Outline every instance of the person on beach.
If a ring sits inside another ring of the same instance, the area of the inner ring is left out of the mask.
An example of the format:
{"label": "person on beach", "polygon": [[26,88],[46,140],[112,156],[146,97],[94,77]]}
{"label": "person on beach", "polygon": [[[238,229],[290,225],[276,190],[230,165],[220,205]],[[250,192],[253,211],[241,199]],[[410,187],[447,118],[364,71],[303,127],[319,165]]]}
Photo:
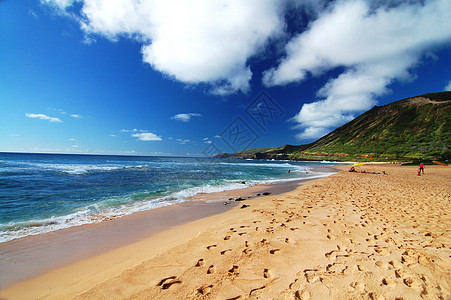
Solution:
{"label": "person on beach", "polygon": [[419,167],[419,169],[422,173],[423,175],[424,173],[424,165],[422,162]]}
{"label": "person on beach", "polygon": [[418,170],[418,174],[416,175],[421,176],[421,166]]}
{"label": "person on beach", "polygon": [[349,172],[356,172],[355,168],[352,166],[349,170]]}

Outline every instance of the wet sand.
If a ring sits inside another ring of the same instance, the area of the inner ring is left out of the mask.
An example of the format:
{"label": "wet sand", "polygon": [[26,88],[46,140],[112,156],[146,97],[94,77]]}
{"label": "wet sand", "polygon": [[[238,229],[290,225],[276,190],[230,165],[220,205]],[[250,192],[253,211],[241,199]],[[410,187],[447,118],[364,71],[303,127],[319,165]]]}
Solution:
{"label": "wet sand", "polygon": [[147,211],[137,213],[121,218],[105,222],[69,228],[35,236],[31,236],[0,244],[0,270],[10,270],[6,272],[0,272],[0,288],[5,288],[15,283],[29,279],[54,269],[122,247],[132,244],[167,229],[184,224],[191,221],[222,213],[238,205],[243,205],[242,201],[229,201],[229,199],[243,198],[247,199],[254,198],[258,193],[268,192],[275,194],[286,192],[296,188],[302,180],[274,184],[258,185],[243,189],[213,193],[196,195],[185,202]]}
{"label": "wet sand", "polygon": [[244,201],[249,207],[241,209],[237,206],[223,213],[190,222],[153,235],[136,243],[60,268],[33,279],[16,284],[0,293],[1,297],[16,299],[48,298],[111,299],[288,299],[451,299],[451,167],[427,166],[423,176],[416,176],[416,167],[405,167],[390,165],[359,166],[357,170],[380,173],[385,170],[389,175],[340,172],[329,177],[307,182],[296,189],[283,194],[258,197]]}

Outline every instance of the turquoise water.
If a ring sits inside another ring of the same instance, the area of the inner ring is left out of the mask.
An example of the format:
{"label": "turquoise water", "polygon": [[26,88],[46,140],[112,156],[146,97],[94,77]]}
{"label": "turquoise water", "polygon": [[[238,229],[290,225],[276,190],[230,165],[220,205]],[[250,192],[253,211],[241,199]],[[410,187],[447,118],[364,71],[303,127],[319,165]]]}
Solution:
{"label": "turquoise water", "polygon": [[255,184],[316,177],[329,175],[327,173],[313,172],[314,168],[325,164],[316,162],[263,161],[202,158],[114,156],[36,154],[0,153],[0,243],[17,238],[85,224],[94,223],[131,214],[138,211],[148,210],[185,201],[187,197],[193,196],[199,193],[209,193],[244,188]]}

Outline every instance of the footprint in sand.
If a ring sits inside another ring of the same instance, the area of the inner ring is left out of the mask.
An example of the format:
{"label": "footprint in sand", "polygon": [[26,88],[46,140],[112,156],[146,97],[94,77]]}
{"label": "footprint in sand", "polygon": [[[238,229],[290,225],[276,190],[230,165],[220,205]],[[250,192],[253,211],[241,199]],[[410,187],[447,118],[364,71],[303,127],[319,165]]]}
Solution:
{"label": "footprint in sand", "polygon": [[213,287],[213,285],[207,285],[209,286],[204,286],[199,288],[198,291],[200,294],[205,295],[209,294],[210,292]]}
{"label": "footprint in sand", "polygon": [[290,243],[290,239],[289,238],[285,238],[285,243]]}
{"label": "footprint in sand", "polygon": [[365,266],[361,265],[357,265],[359,271],[362,272],[369,272],[369,271]]}
{"label": "footprint in sand", "polygon": [[253,249],[247,248],[242,251],[242,252],[246,254],[248,254],[252,252],[252,250]]}
{"label": "footprint in sand", "polygon": [[403,269],[398,269],[396,270],[395,271],[395,276],[398,278],[405,278],[409,276],[410,274],[410,273]]}
{"label": "footprint in sand", "polygon": [[204,259],[202,258],[200,259],[199,259],[195,265],[197,267],[203,266],[205,263]]}
{"label": "footprint in sand", "polygon": [[227,249],[220,252],[221,255],[224,255],[228,252],[233,250],[231,249]]}
{"label": "footprint in sand", "polygon": [[349,285],[355,290],[359,292],[363,292],[365,288],[365,284],[362,282],[354,282]]}
{"label": "footprint in sand", "polygon": [[389,262],[395,269],[401,269],[403,267],[401,263],[402,262],[400,262],[396,260],[393,260]]}
{"label": "footprint in sand", "polygon": [[265,288],[267,286],[261,286],[261,287],[253,289],[250,291],[249,296],[252,296],[254,293],[259,291]]}
{"label": "footprint in sand", "polygon": [[171,276],[163,279],[156,285],[159,286],[163,289],[167,289],[169,288],[174,284],[180,284],[183,282],[179,280],[178,281],[176,276]]}
{"label": "footprint in sand", "polygon": [[228,240],[232,237],[229,235],[228,235],[224,237],[224,240]]}
{"label": "footprint in sand", "polygon": [[310,298],[310,293],[308,291],[304,290],[305,291],[299,291],[299,290],[295,292],[295,299],[304,300],[309,300]]}
{"label": "footprint in sand", "polygon": [[269,278],[273,277],[272,272],[268,269],[264,269],[263,276],[265,278]]}
{"label": "footprint in sand", "polygon": [[229,298],[225,299],[227,300],[235,300],[242,299],[242,296],[240,295],[235,297]]}
{"label": "footprint in sand", "polygon": [[319,275],[312,273],[306,273],[305,276],[308,283],[314,283],[321,279]]}
{"label": "footprint in sand", "polygon": [[217,245],[210,245],[208,246],[207,247],[208,251],[209,250],[213,248],[217,247]]}
{"label": "footprint in sand", "polygon": [[420,281],[412,277],[408,277],[404,279],[403,282],[405,285],[416,290],[421,293],[423,293],[424,289],[423,285],[420,282]]}
{"label": "footprint in sand", "polygon": [[325,253],[325,255],[328,259],[335,260],[337,257],[337,251],[335,250],[333,250],[327,253]]}
{"label": "footprint in sand", "polygon": [[235,265],[233,265],[231,269],[228,270],[229,274],[232,275],[239,275],[239,266]]}
{"label": "footprint in sand", "polygon": [[376,293],[372,292],[373,293],[369,293],[368,296],[369,296],[371,300],[385,300],[385,297],[381,294]]}
{"label": "footprint in sand", "polygon": [[214,274],[216,271],[216,269],[214,265],[212,265],[208,268],[207,273],[208,274]]}
{"label": "footprint in sand", "polygon": [[274,254],[278,252],[279,251],[281,251],[281,249],[272,249],[271,251],[270,249],[270,254]]}
{"label": "footprint in sand", "polygon": [[387,270],[389,267],[388,263],[381,261],[377,261],[376,260],[375,265],[378,267],[384,270]]}
{"label": "footprint in sand", "polygon": [[382,286],[385,286],[393,288],[397,285],[395,280],[391,278],[383,278],[382,281]]}

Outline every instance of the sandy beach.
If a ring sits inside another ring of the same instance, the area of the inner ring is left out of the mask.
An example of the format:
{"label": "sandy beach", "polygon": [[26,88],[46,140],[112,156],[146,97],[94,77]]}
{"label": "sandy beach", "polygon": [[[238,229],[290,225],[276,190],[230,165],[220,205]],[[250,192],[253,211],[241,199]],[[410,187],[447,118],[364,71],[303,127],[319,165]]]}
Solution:
{"label": "sandy beach", "polygon": [[[343,171],[328,177],[305,182],[293,191],[245,200],[228,211],[179,225],[119,248],[75,262],[13,285],[0,292],[0,298],[13,299],[229,299],[451,299],[451,171],[450,167],[426,166],[425,175],[417,176],[417,168],[395,165],[371,165],[356,168],[367,173],[350,173],[342,166]],[[384,171],[390,175],[375,174]],[[243,203],[249,207],[240,208]]]}

